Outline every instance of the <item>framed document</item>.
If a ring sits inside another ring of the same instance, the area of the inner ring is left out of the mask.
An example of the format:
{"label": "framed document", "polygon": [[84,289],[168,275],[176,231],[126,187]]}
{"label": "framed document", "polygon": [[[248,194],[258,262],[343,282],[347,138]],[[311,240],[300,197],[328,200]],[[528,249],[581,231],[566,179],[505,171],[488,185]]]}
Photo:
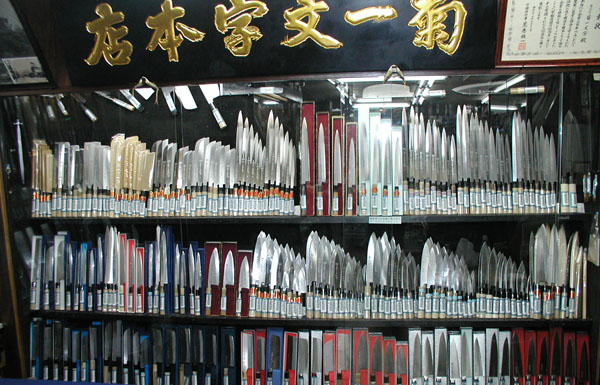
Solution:
{"label": "framed document", "polygon": [[501,0],[496,56],[496,67],[545,66],[573,66],[600,65],[600,0]]}

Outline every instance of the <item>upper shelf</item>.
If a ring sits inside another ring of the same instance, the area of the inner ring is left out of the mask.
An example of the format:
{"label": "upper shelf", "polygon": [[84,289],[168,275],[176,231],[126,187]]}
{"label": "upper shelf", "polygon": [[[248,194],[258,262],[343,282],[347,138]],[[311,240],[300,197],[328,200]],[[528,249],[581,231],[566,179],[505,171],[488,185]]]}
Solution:
{"label": "upper shelf", "polygon": [[85,225],[109,223],[114,224],[195,224],[232,224],[236,225],[265,224],[299,225],[304,224],[355,224],[388,225],[431,223],[488,223],[509,222],[520,223],[527,222],[568,221],[584,221],[590,219],[590,214],[499,214],[495,215],[428,215],[394,216],[315,216],[311,217],[301,216],[255,216],[215,217],[118,217],[114,218],[108,217],[31,217],[32,222],[51,222],[63,224],[81,224]]}

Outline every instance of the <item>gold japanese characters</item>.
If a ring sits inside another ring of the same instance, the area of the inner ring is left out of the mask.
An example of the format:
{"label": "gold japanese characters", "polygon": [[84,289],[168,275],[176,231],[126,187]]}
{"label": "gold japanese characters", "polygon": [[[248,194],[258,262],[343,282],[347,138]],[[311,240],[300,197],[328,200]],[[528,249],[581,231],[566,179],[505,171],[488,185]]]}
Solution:
{"label": "gold japanese characters", "polygon": [[[413,42],[416,47],[423,47],[431,51],[436,46],[448,55],[453,55],[460,45],[464,33],[467,13],[461,0],[406,0],[417,12],[408,22],[408,26],[417,28]],[[214,24],[217,31],[226,36],[222,39],[225,47],[234,57],[247,57],[251,52],[253,41],[257,41],[263,37],[260,28],[251,24],[253,19],[265,16],[269,11],[266,1],[254,0],[229,0],[229,5],[217,4],[214,8]],[[114,11],[109,3],[101,3],[94,9],[98,18],[86,23],[86,31],[94,36],[93,47],[88,57],[83,60],[90,66],[97,65],[102,57],[110,66],[130,64],[133,45],[126,39],[129,29],[125,24],[125,14],[120,11]],[[186,11],[182,6],[173,6],[173,0],[163,0],[159,13],[147,17],[145,24],[152,34],[146,47],[147,51],[153,51],[158,47],[167,52],[169,62],[179,62],[178,49],[185,39],[193,43],[202,41],[206,33],[177,19],[184,18]],[[295,34],[284,36],[281,45],[295,47],[310,39],[316,44],[325,49],[340,49],[344,44],[334,37],[319,31],[317,27],[324,13],[330,9],[326,1],[306,0],[296,0],[297,6],[286,9],[283,13],[283,28]],[[353,11],[347,10],[344,15],[344,21],[354,27],[369,21],[376,23],[390,21],[399,17],[397,10],[390,5],[381,5],[368,7]],[[444,22],[454,12],[454,24],[451,33],[446,31],[447,27]]]}

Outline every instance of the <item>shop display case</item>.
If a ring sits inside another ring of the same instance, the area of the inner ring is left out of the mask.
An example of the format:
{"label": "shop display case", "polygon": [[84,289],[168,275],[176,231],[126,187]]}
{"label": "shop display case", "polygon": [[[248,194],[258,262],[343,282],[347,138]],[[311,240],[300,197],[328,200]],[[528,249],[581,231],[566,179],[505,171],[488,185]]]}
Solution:
{"label": "shop display case", "polygon": [[[598,375],[598,117],[600,116],[599,83],[593,70],[578,68],[562,73],[559,68],[498,69],[488,62],[494,57],[496,7],[452,1],[456,28],[460,28],[462,4],[474,24],[466,30],[460,48],[436,39],[431,57],[415,38],[407,59],[374,56],[371,62],[355,52],[370,39],[361,31],[353,42],[350,32],[366,26],[360,12],[330,12],[342,19],[341,43],[354,47],[350,62],[316,65],[340,57],[331,40],[310,37],[288,56],[273,47],[273,72],[265,69],[265,48],[254,40],[254,56],[218,35],[219,49],[212,66],[201,60],[195,65],[185,59],[203,42],[202,22],[190,27],[204,6],[185,6],[190,12],[176,28],[187,39],[168,50],[164,40],[145,50],[137,21],[150,10],[144,7],[137,13],[122,1],[111,5],[116,10],[121,6],[131,24],[132,64],[109,63],[118,57],[91,54],[88,47],[95,29],[88,24],[88,37],[69,29],[97,5],[74,5],[71,20],[62,1],[46,5],[53,20],[42,22],[27,1],[15,1],[28,22],[28,33],[41,43],[40,56],[49,55],[41,27],[52,22],[58,35],[72,37],[71,54],[42,61],[48,80],[57,88],[7,88],[1,91],[2,316],[9,354],[4,375],[36,379],[153,385],[592,384]],[[378,20],[408,19],[406,12],[379,7]],[[478,41],[491,43],[477,60],[470,60]],[[293,10],[272,6],[289,24]],[[279,30],[252,18],[267,36]],[[218,47],[208,31],[205,49]],[[156,30],[152,17],[143,17],[149,30]],[[494,18],[492,27],[474,17]],[[220,34],[232,32],[214,20]],[[289,36],[277,45],[295,45]],[[291,69],[291,63],[306,64],[305,69]],[[101,20],[105,8],[94,8]],[[314,64],[302,54],[314,54]]]}

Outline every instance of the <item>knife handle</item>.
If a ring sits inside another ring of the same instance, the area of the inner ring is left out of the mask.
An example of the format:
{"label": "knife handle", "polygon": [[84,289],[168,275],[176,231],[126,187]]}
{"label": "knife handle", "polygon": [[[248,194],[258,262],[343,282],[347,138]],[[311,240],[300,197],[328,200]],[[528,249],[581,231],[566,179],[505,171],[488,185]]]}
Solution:
{"label": "knife handle", "polygon": [[220,315],[222,316],[226,316],[227,314],[227,289],[226,287],[222,287],[221,289],[220,308]]}

